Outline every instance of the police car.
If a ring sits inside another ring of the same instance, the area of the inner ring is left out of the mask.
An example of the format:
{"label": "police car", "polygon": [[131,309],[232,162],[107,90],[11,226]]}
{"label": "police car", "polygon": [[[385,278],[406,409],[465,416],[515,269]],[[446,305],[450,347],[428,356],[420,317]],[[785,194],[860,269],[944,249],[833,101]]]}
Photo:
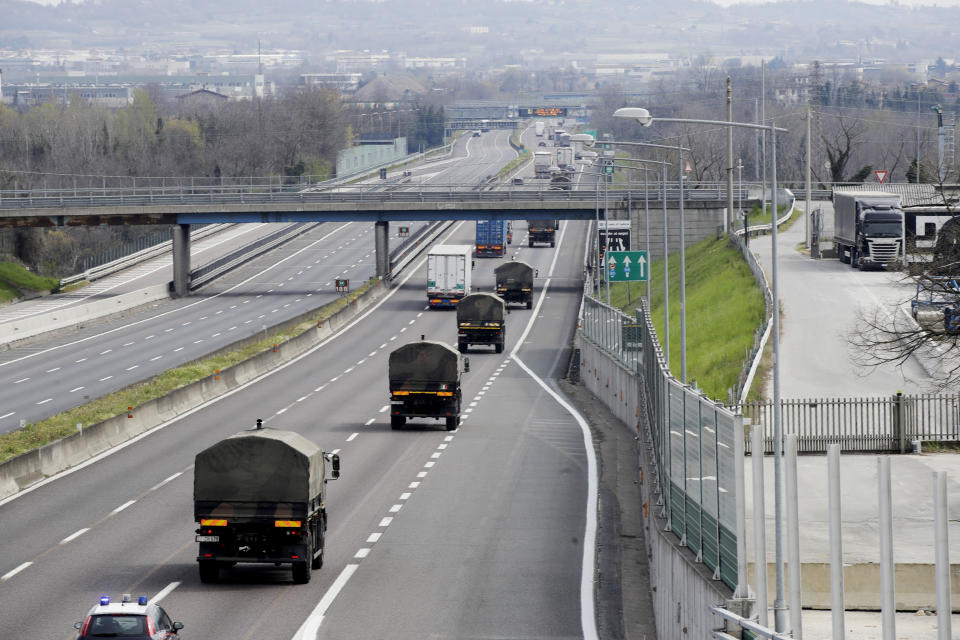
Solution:
{"label": "police car", "polygon": [[148,603],[146,596],[140,596],[135,603],[128,594],[124,594],[119,602],[112,602],[109,596],[101,597],[98,604],[91,609],[83,622],[78,622],[73,626],[80,631],[76,640],[91,640],[95,638],[122,638],[136,640],[173,640],[179,638],[178,631],[183,628],[182,622],[172,622],[167,613],[159,605]]}

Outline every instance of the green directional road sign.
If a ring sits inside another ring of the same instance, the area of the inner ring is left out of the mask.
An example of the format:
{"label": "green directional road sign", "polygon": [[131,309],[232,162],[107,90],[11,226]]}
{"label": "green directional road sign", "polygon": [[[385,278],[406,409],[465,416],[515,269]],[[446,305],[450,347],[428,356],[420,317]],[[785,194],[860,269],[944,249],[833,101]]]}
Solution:
{"label": "green directional road sign", "polygon": [[645,251],[610,251],[603,259],[608,279],[611,282],[648,281],[648,263]]}

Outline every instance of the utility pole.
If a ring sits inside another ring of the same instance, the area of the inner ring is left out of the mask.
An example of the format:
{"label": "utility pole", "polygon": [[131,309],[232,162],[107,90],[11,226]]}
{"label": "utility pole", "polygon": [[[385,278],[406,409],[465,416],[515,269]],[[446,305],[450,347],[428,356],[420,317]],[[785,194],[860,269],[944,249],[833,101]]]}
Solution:
{"label": "utility pole", "polygon": [[[727,214],[725,222],[725,230],[733,230],[735,221],[733,211],[733,190],[734,178],[733,174],[734,170],[733,161],[733,127],[727,127]],[[727,76],[726,92],[727,116],[727,122],[733,122],[732,93],[732,84],[731,77]]]}
{"label": "utility pole", "polygon": [[806,137],[805,185],[805,205],[804,228],[805,243],[808,248],[812,245],[810,233],[811,229],[809,221],[810,217],[811,197],[811,149],[812,125],[812,111],[809,102],[807,106],[806,119],[807,130]]}

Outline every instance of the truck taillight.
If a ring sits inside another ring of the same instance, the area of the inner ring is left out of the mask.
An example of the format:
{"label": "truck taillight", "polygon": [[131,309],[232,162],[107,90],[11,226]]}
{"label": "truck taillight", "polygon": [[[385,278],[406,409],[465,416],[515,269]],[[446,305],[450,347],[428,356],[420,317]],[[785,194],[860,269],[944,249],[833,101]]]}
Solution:
{"label": "truck taillight", "polygon": [[295,520],[275,520],[275,527],[297,528],[301,527],[301,521]]}
{"label": "truck taillight", "polygon": [[445,391],[440,391],[436,393],[439,396],[454,396],[453,392]]}
{"label": "truck taillight", "polygon": [[391,393],[396,396],[405,396],[409,395],[409,391],[395,391]]}
{"label": "truck taillight", "polygon": [[226,519],[201,519],[200,526],[227,526],[228,522]]}

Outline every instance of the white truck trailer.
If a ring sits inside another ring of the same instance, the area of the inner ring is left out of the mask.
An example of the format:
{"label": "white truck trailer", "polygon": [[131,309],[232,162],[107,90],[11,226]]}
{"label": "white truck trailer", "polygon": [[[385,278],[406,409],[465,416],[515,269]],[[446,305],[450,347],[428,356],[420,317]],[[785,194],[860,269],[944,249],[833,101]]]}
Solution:
{"label": "white truck trailer", "polygon": [[472,245],[438,245],[431,249],[428,255],[427,264],[428,273],[427,290],[428,305],[433,308],[456,307],[459,300],[471,293]]}

